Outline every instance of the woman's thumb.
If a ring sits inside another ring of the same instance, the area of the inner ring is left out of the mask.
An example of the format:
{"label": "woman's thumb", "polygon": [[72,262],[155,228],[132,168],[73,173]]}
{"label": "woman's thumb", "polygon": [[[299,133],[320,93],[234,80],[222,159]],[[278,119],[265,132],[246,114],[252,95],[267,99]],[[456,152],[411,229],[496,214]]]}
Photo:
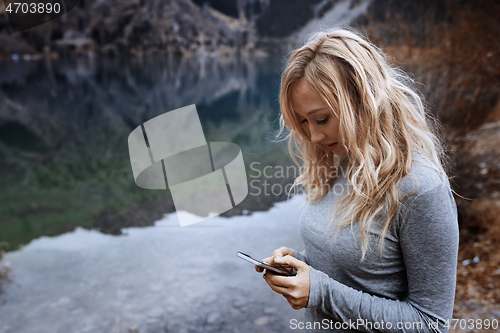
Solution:
{"label": "woman's thumb", "polygon": [[287,255],[283,257],[278,257],[274,258],[274,261],[282,265],[287,265],[296,269],[297,270],[299,270],[305,263],[289,255]]}

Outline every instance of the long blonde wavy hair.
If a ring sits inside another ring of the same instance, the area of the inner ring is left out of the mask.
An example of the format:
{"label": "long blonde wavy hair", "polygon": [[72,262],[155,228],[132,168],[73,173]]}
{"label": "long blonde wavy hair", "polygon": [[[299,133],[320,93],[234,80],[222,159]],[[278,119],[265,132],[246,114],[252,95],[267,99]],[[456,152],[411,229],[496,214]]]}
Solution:
{"label": "long blonde wavy hair", "polygon": [[[431,167],[447,176],[443,167],[448,159],[439,134],[440,126],[436,119],[425,110],[421,96],[412,87],[414,82],[402,71],[388,65],[386,58],[378,48],[355,32],[343,28],[330,31],[317,33],[303,46],[292,52],[282,74],[280,94],[280,133],[288,129],[288,148],[293,159],[300,169],[300,174],[294,185],[304,185],[307,201],[314,202],[324,197],[331,188],[336,178],[331,171],[339,169],[341,161],[321,145],[313,144],[307,132],[300,123],[298,115],[293,110],[290,91],[299,80],[306,80],[330,107],[331,111],[340,120],[339,141],[348,152],[347,176],[350,183],[349,188],[337,203],[333,216],[342,210],[335,228],[334,235],[342,227],[359,221],[360,235],[363,260],[368,247],[368,230],[377,215],[383,213],[385,218],[379,241],[381,251],[383,251],[384,237],[397,213],[400,200],[396,186],[401,179],[409,173],[415,153],[420,153],[436,165]],[[297,161],[296,155],[302,162]]]}

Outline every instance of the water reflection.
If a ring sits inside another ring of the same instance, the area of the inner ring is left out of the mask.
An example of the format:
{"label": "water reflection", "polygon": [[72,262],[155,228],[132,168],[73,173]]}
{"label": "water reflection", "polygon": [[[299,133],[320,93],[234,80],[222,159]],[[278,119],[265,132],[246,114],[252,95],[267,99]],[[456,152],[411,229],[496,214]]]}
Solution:
{"label": "water reflection", "polygon": [[3,128],[16,124],[24,127],[50,148],[58,146],[63,149],[68,140],[76,136],[88,138],[87,134],[106,131],[118,134],[136,126],[164,112],[181,107],[188,103],[197,104],[202,120],[219,124],[223,121],[245,119],[252,116],[255,110],[266,113],[272,109],[276,110],[276,85],[279,62],[235,62],[222,63],[212,60],[196,61],[192,60],[130,59],[81,58],[69,60],[28,62],[0,62],[0,82],[2,98],[1,118]]}
{"label": "water reflection", "polygon": [[[254,161],[269,164],[289,163],[285,153],[272,142],[273,130],[277,129],[277,101],[280,60],[267,60],[248,62],[237,60],[222,62],[209,58],[203,60],[138,58],[131,59],[101,58],[80,58],[60,60],[0,62],[0,185],[2,189],[0,208],[0,239],[5,249],[11,250],[42,235],[56,235],[73,229],[78,226],[99,228],[106,232],[120,233],[120,226],[149,225],[173,208],[168,192],[145,191],[134,184],[128,156],[127,137],[132,130],[144,122],[165,112],[190,104],[196,104],[207,141],[234,142],[241,146],[247,168]],[[158,203],[145,214],[139,203]],[[258,199],[260,206],[269,207],[268,199]],[[244,209],[252,208],[248,202]],[[259,209],[258,203],[253,207]]]}

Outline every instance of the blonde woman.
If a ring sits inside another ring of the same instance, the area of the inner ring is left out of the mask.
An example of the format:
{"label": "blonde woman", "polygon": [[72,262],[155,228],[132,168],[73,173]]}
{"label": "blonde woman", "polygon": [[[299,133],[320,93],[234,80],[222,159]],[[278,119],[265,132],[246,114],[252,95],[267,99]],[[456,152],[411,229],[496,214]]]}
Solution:
{"label": "blonde woman", "polygon": [[293,277],[278,276],[266,271],[264,278],[273,291],[283,295],[294,309],[306,308],[303,322],[290,321],[290,327],[312,332],[446,332],[451,319],[455,293],[458,244],[457,209],[443,164],[446,156],[436,129],[437,122],[425,111],[421,98],[410,86],[411,80],[388,65],[382,52],[356,33],[343,29],[319,33],[303,46],[292,53],[282,75],[280,97],[282,130],[288,129],[290,154],[298,155],[301,174],[295,181],[306,189],[306,203],[300,222],[300,231],[305,247],[301,253],[282,246],[264,261],[270,265],[295,267],[297,275]]}

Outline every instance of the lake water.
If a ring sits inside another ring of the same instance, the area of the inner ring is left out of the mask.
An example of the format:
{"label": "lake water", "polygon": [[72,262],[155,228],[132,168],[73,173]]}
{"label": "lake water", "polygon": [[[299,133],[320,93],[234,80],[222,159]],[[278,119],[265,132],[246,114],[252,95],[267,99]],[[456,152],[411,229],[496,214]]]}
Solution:
{"label": "lake water", "polygon": [[[283,143],[276,143],[280,60],[264,59],[251,62],[203,60],[82,58],[67,60],[0,62],[0,244],[7,253],[1,265],[10,264],[12,283],[5,284],[5,292],[0,298],[0,332],[249,332],[286,332],[290,318],[301,318],[301,312],[293,311],[282,296],[273,293],[250,265],[237,258],[236,251],[246,251],[257,257],[269,256],[274,249],[284,245],[302,248],[297,225],[302,198],[298,196],[267,211],[277,201],[286,199],[284,187],[295,175]],[[222,216],[213,218],[191,228],[180,228],[169,191],[145,190],[134,185],[126,139],[133,129],[155,116],[191,104],[196,104],[206,141],[233,142],[240,146],[249,180],[255,180],[245,201]],[[266,188],[266,180],[279,186]],[[289,170],[278,174],[275,170]]]}
{"label": "lake water", "polygon": [[9,253],[6,258],[13,269],[12,278],[15,282],[7,286],[3,304],[0,308],[0,333],[135,332],[297,332],[290,328],[290,320],[302,321],[303,311],[293,310],[282,296],[273,292],[250,264],[236,256],[237,251],[247,252],[258,258],[268,257],[278,247],[283,245],[302,250],[302,244],[298,231],[298,219],[303,201],[302,196],[295,196],[289,201],[280,203],[267,212],[258,212],[248,216],[237,216],[230,218],[214,217],[208,221],[221,227],[215,228],[180,228],[176,213],[168,214],[153,227],[125,229],[126,236],[117,237],[79,228],[73,232],[51,238],[43,237],[32,242],[19,251]]}

